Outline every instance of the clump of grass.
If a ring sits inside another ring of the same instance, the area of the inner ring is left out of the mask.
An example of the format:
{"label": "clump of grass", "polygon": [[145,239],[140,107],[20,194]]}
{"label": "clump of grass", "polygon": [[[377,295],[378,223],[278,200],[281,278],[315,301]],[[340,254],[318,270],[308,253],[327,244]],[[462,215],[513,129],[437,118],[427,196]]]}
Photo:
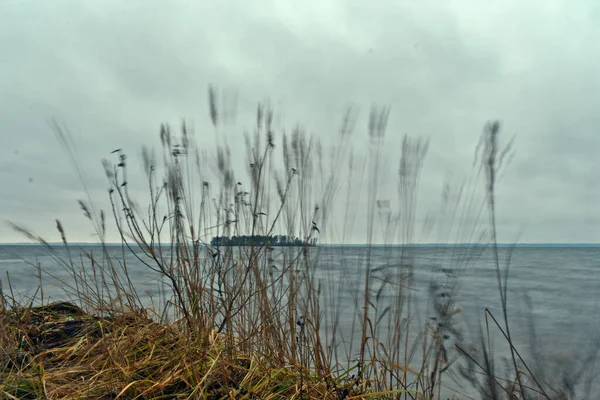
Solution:
{"label": "clump of grass", "polygon": [[[27,348],[28,363],[17,368],[4,368],[2,377],[31,380],[33,372],[45,367],[44,388],[54,397],[71,397],[81,395],[101,397],[153,398],[157,396],[199,397],[336,398],[341,390],[346,398],[357,390],[332,376],[320,340],[317,314],[318,294],[312,274],[308,247],[318,239],[320,219],[312,187],[316,165],[311,155],[316,144],[299,130],[281,138],[286,171],[275,173],[272,163],[275,140],[272,126],[273,111],[259,106],[254,138],[247,136],[248,184],[235,180],[229,148],[218,146],[215,156],[217,187],[216,192],[205,177],[199,151],[187,126],[183,124],[179,135],[175,136],[168,125],[162,125],[160,131],[163,176],[159,177],[159,158],[147,148],[141,153],[150,197],[147,209],[143,210],[130,193],[128,156],[120,149],[114,150],[115,162],[102,161],[110,185],[109,194],[113,219],[121,239],[122,259],[114,259],[105,243],[106,219],[103,209],[97,212],[87,189],[87,199],[78,201],[85,217],[94,224],[101,242],[101,255],[85,254],[88,266],[73,259],[62,223],[56,223],[68,256],[63,258],[56,249],[32,233],[18,226],[13,227],[44,246],[73,279],[61,282],[68,296],[80,305],[85,317],[71,314],[66,321],[54,306],[54,313],[44,314],[42,309],[13,306],[4,316],[11,327],[22,333],[6,344],[7,349],[23,338],[34,343]],[[269,237],[274,232],[283,232],[289,236],[302,238],[303,247],[287,249],[278,267],[273,264],[269,244],[251,245],[244,248],[210,246],[210,237],[231,234]],[[162,294],[162,305],[153,304],[149,312],[133,284],[126,254],[156,274],[168,287]],[[217,132],[219,123],[216,91],[209,91],[211,120]],[[56,125],[58,136],[75,162],[67,131]],[[335,177],[330,175],[324,182],[324,207],[328,203]],[[67,337],[56,349],[47,337],[54,334]],[[268,192],[272,179],[277,183],[277,198]],[[42,318],[19,319],[14,316],[28,313]],[[2,389],[10,395],[12,385]],[[93,327],[85,325],[84,321],[93,321]],[[38,347],[46,350],[37,354]]]}
{"label": "clump of grass", "polygon": [[[501,163],[509,153],[497,151],[498,123],[487,126],[482,144],[487,198],[478,203],[474,186],[463,185],[454,195],[448,186],[443,191],[443,206],[450,225],[459,224],[457,231],[439,229],[448,240],[475,242],[473,246],[449,249],[440,271],[453,271],[430,284],[426,319],[417,313],[414,276],[419,250],[412,247],[417,229],[418,184],[429,141],[405,137],[399,151],[396,206],[379,198],[379,180],[389,108],[372,107],[368,120],[369,149],[363,159],[352,152],[351,139],[358,112],[349,107],[329,158],[323,143],[298,129],[277,137],[272,108],[259,105],[253,132],[245,135],[246,173],[239,176],[220,119],[218,90],[209,88],[209,115],[219,144],[211,156],[198,147],[194,133],[184,121],[177,135],[167,123],[160,126],[160,152],[142,149],[143,170],[149,198],[144,205],[135,198],[129,160],[125,150],[117,149],[102,162],[109,185],[110,214],[96,208],[65,128],[55,124],[55,130],[73,162],[87,195],[78,204],[100,239],[100,253],[83,252],[77,260],[60,220],[56,221],[64,252],[18,225],[12,227],[44,246],[71,278],[60,282],[70,302],[44,303],[42,271],[58,280],[54,271],[35,266],[40,280],[40,305],[20,304],[13,294],[0,293],[0,393],[7,398],[63,398],[348,399],[371,398],[398,399],[441,399],[449,381],[467,380],[484,398],[530,398],[532,393],[550,398],[544,382],[538,381],[514,345],[508,323],[507,293],[509,260],[503,270],[496,245],[494,192]],[[365,188],[356,171],[366,171],[366,246],[364,258],[359,261],[359,286],[333,280],[320,281],[319,241],[335,228],[333,200],[342,187],[342,167],[348,163],[349,171],[342,237],[353,230],[359,202],[355,193]],[[461,274],[480,255],[488,237],[494,251],[504,325],[488,312],[478,346],[467,344],[455,317],[461,313],[456,301]],[[490,326],[496,326],[509,344],[514,377],[507,382],[497,374],[490,342]],[[140,292],[132,278],[139,267],[152,271],[163,286],[158,299]],[[345,291],[353,295],[354,314],[350,328],[342,324],[342,296]],[[212,237],[250,237],[247,247],[221,246]],[[402,244],[382,249],[383,258],[374,257],[373,240],[379,227],[387,244]],[[275,234],[299,239],[301,246],[278,248],[269,241]],[[119,254],[106,242],[109,219],[115,225],[120,239]],[[491,217],[488,227],[479,226],[487,206]]]}
{"label": "clump of grass", "polygon": [[[296,371],[289,367],[275,368],[260,355],[238,353],[232,358],[230,346],[238,346],[237,341],[230,342],[213,330],[204,340],[196,340],[182,334],[178,328],[169,324],[160,324],[143,315],[125,312],[113,318],[97,318],[68,303],[56,303],[44,306],[12,310],[2,317],[6,327],[5,338],[18,348],[18,352],[3,355],[0,371],[2,378],[0,393],[9,398],[115,398],[294,398],[298,393]],[[336,398],[331,389],[311,373],[306,373],[304,390],[308,398]]]}

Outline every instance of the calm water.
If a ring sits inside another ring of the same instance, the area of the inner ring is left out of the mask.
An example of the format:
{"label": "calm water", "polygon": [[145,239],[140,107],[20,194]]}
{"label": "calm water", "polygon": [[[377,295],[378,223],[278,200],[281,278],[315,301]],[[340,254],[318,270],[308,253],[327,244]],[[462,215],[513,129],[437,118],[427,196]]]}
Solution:
{"label": "calm water", "polygon": [[[580,364],[580,360],[590,353],[589,343],[597,328],[600,281],[600,248],[560,247],[529,248],[519,247],[512,254],[509,279],[509,311],[512,333],[519,351],[528,359],[530,351],[531,321],[535,321],[535,331],[544,351],[543,363],[551,369],[560,366],[572,374]],[[449,282],[459,282],[456,301],[462,312],[457,315],[457,327],[466,333],[466,340],[475,340],[474,334],[483,320],[483,310],[487,307],[500,318],[500,300],[492,255],[490,249],[475,255],[468,249],[435,248],[428,247],[408,249],[410,268],[404,268],[412,274],[413,283],[410,290],[416,305],[412,314],[423,322],[433,315],[430,310],[432,284],[442,287]],[[340,303],[340,329],[348,338],[353,328],[352,320],[356,313],[355,300],[360,294],[364,279],[363,271],[367,262],[367,249],[358,247],[322,247],[310,249],[317,278],[323,286],[324,296],[321,306],[326,314],[331,315],[331,298]],[[38,286],[34,265],[40,263],[45,270],[55,277],[44,276],[44,301],[65,300],[65,295],[57,281],[67,278],[67,274],[43,248],[36,246],[0,246],[0,277],[7,292],[7,272],[17,299],[32,297]],[[147,269],[129,253],[127,257],[134,284],[140,292],[158,297],[160,286],[155,273]],[[371,251],[371,266],[375,267],[388,266],[379,272],[382,277],[400,268],[401,249],[374,247]],[[495,342],[497,358],[501,359],[503,344],[497,335]],[[275,265],[285,252],[293,249],[278,248],[274,251]],[[380,296],[382,304],[391,302],[392,294],[384,290]],[[109,249],[115,258],[120,258],[121,248],[115,247]],[[101,256],[100,248],[88,247],[84,249]],[[71,255],[78,258],[80,253],[79,248],[71,247]],[[508,254],[508,249],[499,249],[502,261]],[[531,299],[532,307],[527,307],[526,294]],[[59,253],[66,254],[65,249],[59,248]],[[473,256],[469,261],[467,255]]]}

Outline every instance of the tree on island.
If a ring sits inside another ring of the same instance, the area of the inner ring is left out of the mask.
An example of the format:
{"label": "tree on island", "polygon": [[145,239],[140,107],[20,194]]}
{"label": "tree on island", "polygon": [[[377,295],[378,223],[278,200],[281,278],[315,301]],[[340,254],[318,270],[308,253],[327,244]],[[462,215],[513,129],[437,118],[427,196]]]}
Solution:
{"label": "tree on island", "polygon": [[274,246],[303,246],[307,245],[312,246],[316,246],[317,238],[311,238],[306,242],[297,237],[285,235],[273,235],[269,236],[261,235],[247,235],[235,236],[235,235],[231,237],[225,236],[217,236],[213,237],[210,243],[213,246],[249,246],[254,245],[261,246],[265,245]]}

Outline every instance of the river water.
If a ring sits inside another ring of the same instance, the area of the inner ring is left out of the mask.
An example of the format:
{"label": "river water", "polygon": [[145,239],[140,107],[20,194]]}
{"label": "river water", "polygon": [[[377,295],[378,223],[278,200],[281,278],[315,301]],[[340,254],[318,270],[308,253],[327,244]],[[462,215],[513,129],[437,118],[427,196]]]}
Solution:
{"label": "river water", "polygon": [[[452,296],[460,311],[455,317],[455,335],[447,335],[448,348],[454,344],[480,346],[480,326],[485,326],[485,308],[502,321],[501,303],[494,254],[490,248],[484,250],[471,247],[401,247],[321,246],[309,249],[315,278],[322,286],[321,310],[324,316],[323,335],[330,340],[332,320],[337,319],[338,334],[347,339],[361,330],[356,318],[361,307],[367,265],[372,269],[372,290],[375,296],[384,278],[393,279],[402,276],[405,293],[410,293],[411,305],[400,311],[411,315],[418,327],[435,319],[434,305],[440,296]],[[594,373],[594,348],[598,325],[600,282],[600,248],[569,246],[499,248],[499,256],[503,271],[510,255],[507,296],[511,333],[516,347],[531,368],[542,367],[556,385],[566,387],[574,386],[578,398],[586,397],[585,375]],[[0,245],[0,275],[4,291],[8,292],[8,278],[17,299],[26,299],[36,294],[39,283],[34,266],[40,264],[44,272],[44,301],[67,300],[64,289],[58,282],[69,281],[68,274],[44,247],[35,245]],[[158,296],[162,289],[156,273],[143,266],[129,251],[126,256],[133,283],[142,297]],[[449,369],[444,396],[451,396],[456,389],[458,399],[467,394],[475,398],[481,397],[474,388],[461,378],[457,368],[463,364],[461,358]],[[492,328],[495,356],[501,372],[507,355],[507,347],[498,330]],[[378,295],[379,308],[394,303],[394,286],[386,285]],[[72,259],[89,262],[79,258],[82,250],[101,256],[101,248],[93,246],[69,246]],[[298,250],[292,248],[274,248],[271,262],[275,265]],[[110,257],[123,259],[122,248],[109,246]],[[359,347],[355,346],[341,351],[351,358]],[[58,254],[63,258],[68,255],[65,247],[56,247]],[[595,381],[590,388],[592,399],[599,388]]]}

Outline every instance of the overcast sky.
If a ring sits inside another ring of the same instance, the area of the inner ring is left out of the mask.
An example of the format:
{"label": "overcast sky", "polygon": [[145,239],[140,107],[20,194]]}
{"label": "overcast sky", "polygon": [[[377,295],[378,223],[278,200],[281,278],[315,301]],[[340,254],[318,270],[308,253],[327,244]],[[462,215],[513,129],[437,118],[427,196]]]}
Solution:
{"label": "overcast sky", "polygon": [[[276,107],[278,128],[290,129],[299,124],[327,142],[335,135],[347,104],[356,104],[361,110],[352,142],[356,154],[366,153],[368,109],[373,102],[392,107],[383,155],[382,181],[396,178],[401,135],[430,138],[419,194],[422,215],[436,213],[445,180],[457,186],[472,172],[474,151],[484,123],[492,118],[502,120],[502,142],[516,136],[513,158],[498,188],[498,223],[502,242],[600,242],[600,156],[600,76],[599,72],[600,4],[596,1],[348,1],[124,1],[0,1],[0,242],[22,242],[24,238],[10,229],[5,220],[22,224],[53,242],[59,240],[54,219],[61,218],[71,241],[95,241],[92,230],[76,203],[84,195],[80,182],[48,122],[55,118],[70,129],[79,161],[94,199],[104,208],[108,192],[100,160],[121,147],[137,160],[142,145],[159,146],[158,131],[162,121],[178,126],[183,117],[194,125],[196,141],[211,152],[217,142],[207,111],[207,87],[212,84],[228,93],[238,92],[236,127],[227,130],[236,165],[244,164],[243,129],[253,130],[255,103],[269,99]],[[365,242],[365,218],[358,218],[346,242]],[[378,198],[393,197],[383,189]]]}

